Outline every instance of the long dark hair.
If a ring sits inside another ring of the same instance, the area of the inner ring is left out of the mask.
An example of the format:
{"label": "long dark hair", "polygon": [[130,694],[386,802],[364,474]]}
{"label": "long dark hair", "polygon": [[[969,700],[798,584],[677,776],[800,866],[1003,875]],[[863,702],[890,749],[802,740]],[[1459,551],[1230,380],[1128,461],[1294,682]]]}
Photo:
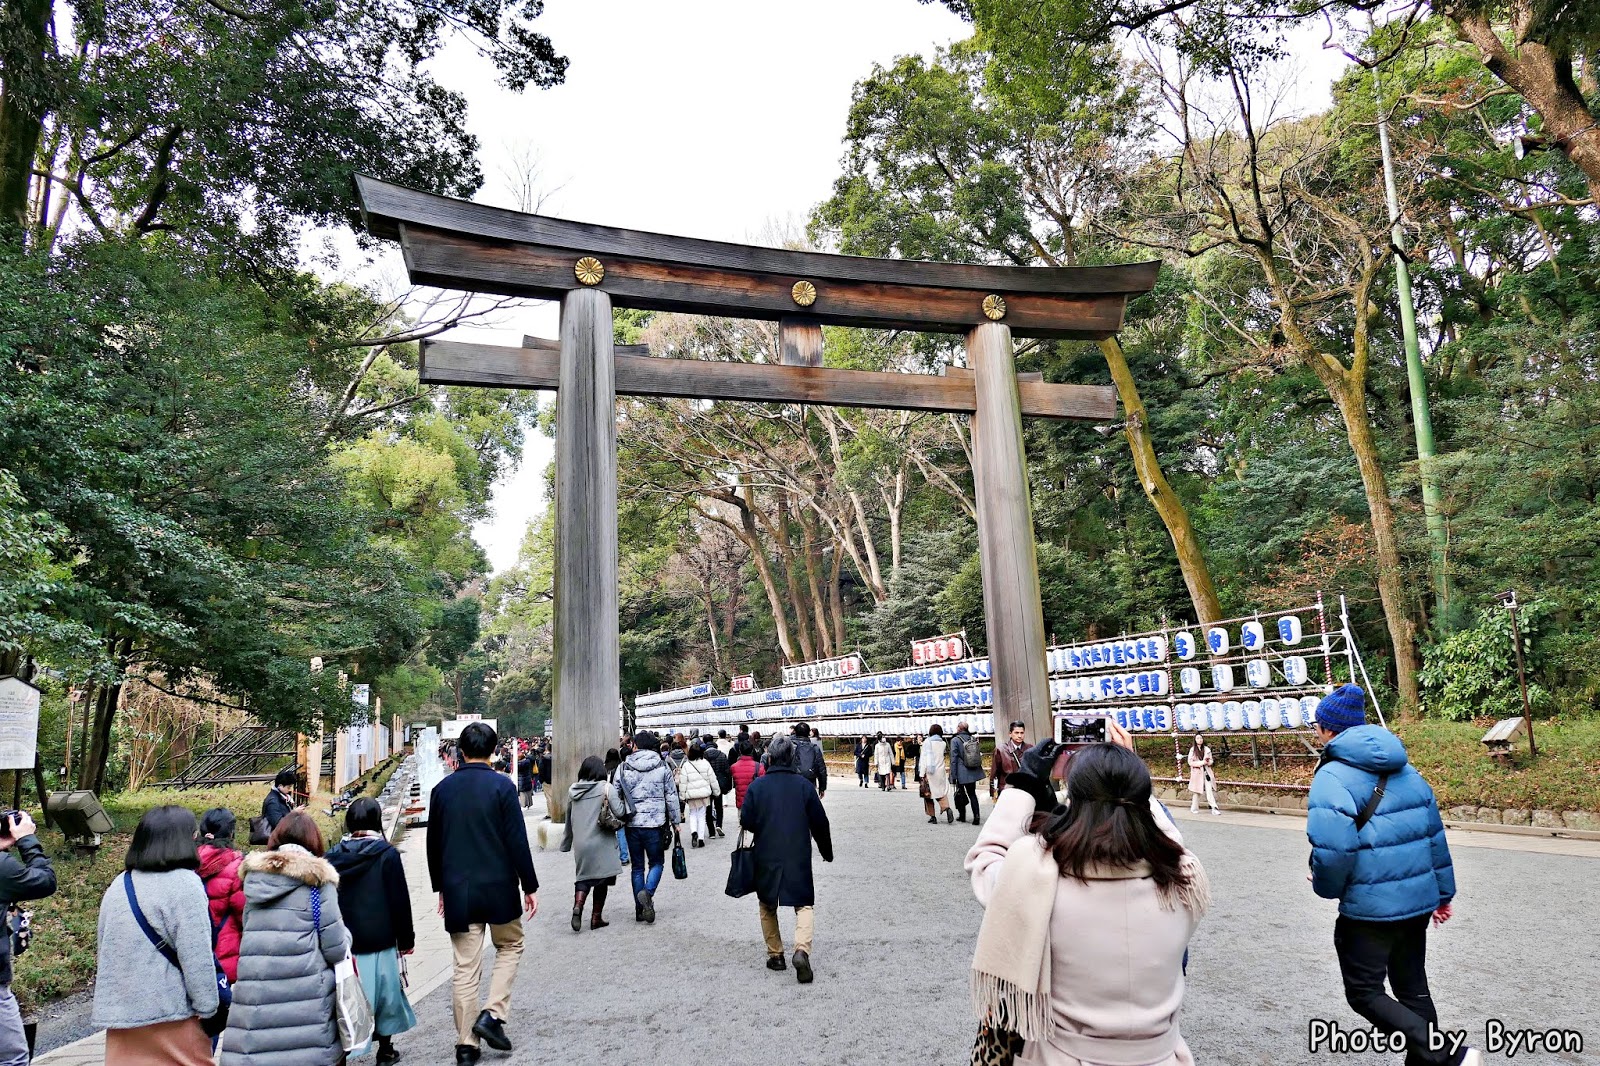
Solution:
{"label": "long dark hair", "polygon": [[1070,761],[1067,780],[1068,805],[1056,813],[1036,819],[1035,828],[1058,863],[1063,874],[1084,881],[1089,866],[1129,867],[1140,861],[1149,862],[1153,879],[1160,888],[1188,885],[1190,878],[1179,869],[1184,849],[1161,830],[1151,812],[1152,784],[1148,768],[1136,754],[1118,745],[1104,743],[1080,749]]}

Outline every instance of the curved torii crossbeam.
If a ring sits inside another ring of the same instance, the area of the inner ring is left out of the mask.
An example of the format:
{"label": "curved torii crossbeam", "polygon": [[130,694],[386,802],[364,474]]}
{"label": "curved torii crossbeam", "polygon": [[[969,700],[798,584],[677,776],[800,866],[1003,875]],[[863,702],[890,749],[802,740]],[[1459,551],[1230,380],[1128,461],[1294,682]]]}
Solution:
{"label": "curved torii crossbeam", "polygon": [[[1038,739],[1053,729],[1044,654],[1045,641],[1021,427],[1021,415],[1095,420],[1115,417],[1115,395],[1107,388],[1017,379],[1011,336],[1101,340],[1121,327],[1127,298],[1153,288],[1159,264],[1034,268],[889,260],[747,246],[586,224],[479,205],[357,176],[356,185],[367,227],[376,236],[400,240],[412,282],[447,288],[562,301],[561,340],[511,348],[443,341],[424,344],[422,381],[561,390],[557,422],[554,665],[555,756],[550,814],[560,821],[562,802],[583,756],[612,746],[619,698],[615,396],[624,393],[971,412],[974,475],[994,711],[998,719],[1022,719]],[[781,365],[657,359],[614,351],[612,306],[779,321]],[[965,334],[970,371],[950,374],[879,374],[821,368],[823,324]]]}

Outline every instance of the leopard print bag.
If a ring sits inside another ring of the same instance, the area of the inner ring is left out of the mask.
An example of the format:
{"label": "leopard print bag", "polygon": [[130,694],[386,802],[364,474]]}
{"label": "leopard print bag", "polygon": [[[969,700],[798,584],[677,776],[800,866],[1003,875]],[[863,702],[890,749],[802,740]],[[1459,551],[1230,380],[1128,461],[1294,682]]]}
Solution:
{"label": "leopard print bag", "polygon": [[1025,1042],[1016,1032],[998,1028],[985,1022],[980,1023],[970,1059],[970,1066],[1012,1066],[1018,1053],[1024,1049]]}

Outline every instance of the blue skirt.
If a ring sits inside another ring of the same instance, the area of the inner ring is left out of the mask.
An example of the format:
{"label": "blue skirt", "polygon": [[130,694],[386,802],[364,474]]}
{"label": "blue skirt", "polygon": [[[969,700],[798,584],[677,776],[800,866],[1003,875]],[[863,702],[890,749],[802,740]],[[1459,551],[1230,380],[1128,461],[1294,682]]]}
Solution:
{"label": "blue skirt", "polygon": [[[416,1017],[406,995],[400,972],[397,948],[389,948],[377,953],[355,955],[354,959],[361,984],[373,1012],[376,1036],[393,1036],[407,1031],[416,1025]],[[371,1045],[351,1056],[355,1057],[371,1050]]]}

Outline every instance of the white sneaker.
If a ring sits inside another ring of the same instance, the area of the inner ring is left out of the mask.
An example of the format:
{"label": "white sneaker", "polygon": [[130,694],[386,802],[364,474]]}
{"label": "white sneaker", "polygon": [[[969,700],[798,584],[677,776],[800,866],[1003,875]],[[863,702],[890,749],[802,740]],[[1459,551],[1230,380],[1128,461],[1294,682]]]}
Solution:
{"label": "white sneaker", "polygon": [[1465,1054],[1461,1062],[1460,1066],[1485,1066],[1486,1060],[1482,1051],[1469,1046],[1465,1050]]}
{"label": "white sneaker", "polygon": [[1222,813],[1218,807],[1212,807],[1211,810],[1212,815],[1221,816]]}

